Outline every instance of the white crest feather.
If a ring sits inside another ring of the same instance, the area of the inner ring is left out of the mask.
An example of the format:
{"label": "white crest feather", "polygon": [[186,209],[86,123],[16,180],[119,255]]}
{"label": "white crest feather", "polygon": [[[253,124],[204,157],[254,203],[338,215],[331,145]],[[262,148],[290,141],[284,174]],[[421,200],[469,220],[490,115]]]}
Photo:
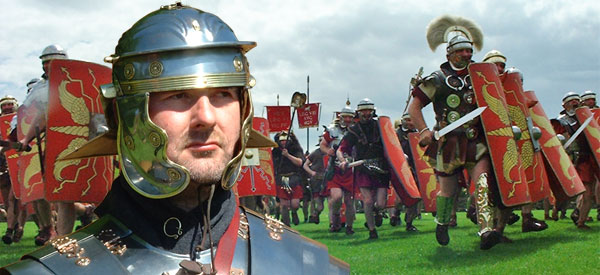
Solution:
{"label": "white crest feather", "polygon": [[474,22],[468,19],[461,17],[449,15],[443,15],[431,21],[427,28],[426,36],[429,47],[433,52],[441,44],[446,43],[458,33],[459,33],[466,37],[473,42],[474,47],[479,51],[483,48],[483,34],[479,26]]}

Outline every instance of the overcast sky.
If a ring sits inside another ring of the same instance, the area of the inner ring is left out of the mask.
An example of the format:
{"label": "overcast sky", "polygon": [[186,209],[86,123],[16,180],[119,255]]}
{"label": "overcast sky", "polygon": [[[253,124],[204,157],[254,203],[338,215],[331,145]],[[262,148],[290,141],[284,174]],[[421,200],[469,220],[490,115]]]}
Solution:
{"label": "overcast sky", "polygon": [[[232,1],[183,1],[183,3],[218,15],[235,31],[240,40],[256,41],[259,45],[248,54],[252,74],[257,78],[257,86],[252,90],[256,116],[266,115],[265,105],[276,105],[277,94],[282,105],[288,104],[294,91],[306,92],[306,76],[310,74],[310,102],[322,102],[321,124],[329,124],[334,110],[342,109],[348,96],[354,108],[361,98],[369,97],[376,103],[378,114],[399,118],[405,106],[410,78],[423,66],[426,74],[433,73],[445,59],[445,46],[440,46],[435,53],[429,49],[425,37],[425,28],[431,20],[443,14],[457,15],[469,18],[478,23],[484,34],[483,51],[474,53],[474,60],[480,61],[488,50],[498,49],[508,57],[507,67],[515,66],[524,72],[524,89],[536,91],[547,114],[553,118],[561,109],[561,98],[568,91],[582,92],[586,90],[600,91],[600,3],[596,1],[438,1],[370,1],[364,0],[319,1],[315,0],[293,1],[274,0]],[[18,1],[4,1],[0,14],[2,24],[0,50],[0,96],[11,95],[22,101],[29,80],[42,74],[39,54],[48,44],[60,44],[67,50],[70,58],[103,64],[103,58],[113,53],[120,35],[146,14],[175,1],[137,0],[118,0],[90,1],[81,0],[47,1],[22,0]],[[311,129],[310,145],[313,149],[321,129]],[[306,130],[296,130],[306,150]],[[431,126],[433,114],[430,107],[425,113]]]}

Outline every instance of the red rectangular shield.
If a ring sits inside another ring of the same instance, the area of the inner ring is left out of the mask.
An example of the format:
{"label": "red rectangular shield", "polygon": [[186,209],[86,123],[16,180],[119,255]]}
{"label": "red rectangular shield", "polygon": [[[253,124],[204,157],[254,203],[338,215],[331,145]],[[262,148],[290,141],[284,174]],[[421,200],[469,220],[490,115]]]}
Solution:
{"label": "red rectangular shield", "polygon": [[267,110],[267,117],[270,129],[269,128],[270,133],[276,132],[280,132],[289,129],[291,123],[290,110],[291,106],[266,106]]}
{"label": "red rectangular shield", "polygon": [[530,203],[531,200],[526,182],[526,178],[513,134],[508,109],[504,95],[503,87],[494,64],[490,63],[471,63],[468,68],[476,100],[479,107],[488,106],[480,116],[489,150],[490,158],[503,204],[507,206],[513,206]]}
{"label": "red rectangular shield", "polygon": [[509,114],[513,124],[521,130],[521,137],[516,142],[522,162],[522,167],[525,172],[525,176],[528,186],[531,199],[534,202],[541,200],[549,196],[550,192],[547,175],[546,175],[539,143],[533,136],[533,124],[528,107],[529,105],[522,88],[522,84],[519,73],[506,73],[503,79],[504,94],[508,108]]}
{"label": "red rectangular shield", "polygon": [[[585,188],[575,168],[561,143],[558,139],[550,121],[546,115],[540,103],[529,107],[530,114],[532,118],[534,126],[539,128],[542,134],[539,141],[543,155],[550,188],[554,194],[557,200],[561,200],[575,196],[585,191]],[[531,102],[540,102],[533,91],[528,91],[524,93]]]}
{"label": "red rectangular shield", "polygon": [[[583,132],[594,157],[596,166],[600,171],[600,167],[598,165],[600,162],[600,127],[598,123],[595,119],[592,119],[586,127]],[[594,117],[594,116],[590,109],[586,106],[582,106],[577,108],[575,112],[578,120],[580,124],[590,117]]]}
{"label": "red rectangular shield", "polygon": [[75,60],[52,60],[50,64],[49,81],[48,119],[46,129],[47,134],[45,156],[45,189],[47,201],[75,201],[95,203],[101,202],[111,187],[114,172],[113,157],[101,157],[72,160],[56,161],[62,156],[70,153],[97,135],[99,127],[103,127],[105,121],[99,86],[111,82],[111,69],[101,65]]}
{"label": "red rectangular shield", "polygon": [[411,206],[418,202],[421,198],[418,188],[407,160],[406,159],[390,118],[386,116],[378,116],[378,124],[384,149],[384,154],[390,168],[391,182],[394,188],[405,205]]}
{"label": "red rectangular shield", "polygon": [[303,106],[297,109],[298,120],[298,124],[299,128],[305,128],[318,127],[320,118],[320,103],[310,103]]}
{"label": "red rectangular shield", "polygon": [[[10,178],[14,193],[16,198],[20,198],[20,185],[18,179],[18,159],[19,155],[15,149],[11,149],[4,152],[6,159]],[[0,132],[3,140],[8,140],[11,130],[10,124],[15,114],[7,114],[9,115],[0,116]]]}
{"label": "red rectangular shield", "polygon": [[418,145],[420,137],[418,133],[408,133],[408,139],[415,166],[417,177],[416,179],[418,183],[420,193],[424,203],[425,211],[430,212],[436,212],[436,198],[438,191],[439,193],[440,186],[436,176],[434,170],[426,160],[427,156],[424,155],[426,148]]}
{"label": "red rectangular shield", "polygon": [[[23,203],[25,203],[40,199],[45,198],[45,194],[44,190],[45,186],[41,172],[41,165],[38,145],[35,138],[30,143],[32,150],[28,152],[20,152],[17,161],[17,181],[19,184],[19,197]],[[34,86],[21,106],[17,109],[17,136],[19,140],[23,139],[26,133],[33,131],[35,124],[39,123],[39,119],[44,116],[45,111],[41,111],[45,107],[43,101],[36,100],[47,96],[47,83],[44,82],[39,85]],[[42,148],[46,145],[42,140]]]}
{"label": "red rectangular shield", "polygon": [[[248,149],[244,157],[253,157],[258,158],[259,165],[244,165],[244,162],[237,180],[237,193],[239,197],[263,195],[275,196],[276,195],[274,171],[271,152],[271,148],[261,148],[259,149]],[[266,118],[254,117],[253,120],[253,128],[268,137],[269,129],[269,124]],[[257,154],[257,156],[250,156],[250,154]],[[247,162],[254,164],[253,162]]]}

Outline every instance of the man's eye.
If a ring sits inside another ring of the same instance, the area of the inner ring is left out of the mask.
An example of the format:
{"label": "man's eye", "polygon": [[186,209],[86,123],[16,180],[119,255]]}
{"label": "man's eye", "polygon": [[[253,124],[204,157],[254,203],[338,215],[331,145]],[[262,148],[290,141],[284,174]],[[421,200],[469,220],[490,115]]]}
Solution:
{"label": "man's eye", "polygon": [[183,99],[187,97],[187,94],[185,93],[175,93],[177,94],[173,94],[167,97],[168,100],[176,100]]}

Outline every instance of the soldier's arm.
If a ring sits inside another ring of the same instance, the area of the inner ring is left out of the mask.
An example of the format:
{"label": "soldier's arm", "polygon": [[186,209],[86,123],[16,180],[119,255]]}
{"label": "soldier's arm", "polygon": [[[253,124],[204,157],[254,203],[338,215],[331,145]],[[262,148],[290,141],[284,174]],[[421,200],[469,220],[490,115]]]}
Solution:
{"label": "soldier's arm", "polygon": [[313,176],[317,173],[310,168],[311,163],[310,157],[304,162],[303,167],[303,168],[309,175]]}
{"label": "soldier's arm", "polygon": [[302,162],[303,162],[302,158],[300,157],[295,156],[289,153],[287,149],[283,149],[282,151],[282,155],[290,160],[294,165],[299,167],[302,166]]}
{"label": "soldier's arm", "polygon": [[423,146],[429,145],[433,138],[433,132],[428,128],[424,118],[421,109],[425,106],[422,101],[419,97],[414,97],[410,103],[408,107],[408,111],[414,124],[420,135],[420,139],[419,144]]}
{"label": "soldier's arm", "polygon": [[423,116],[422,109],[431,102],[437,90],[438,82],[437,84],[438,79],[437,74],[434,73],[428,77],[420,84],[412,90],[412,94],[413,98],[409,104],[408,108],[408,112],[416,128],[420,135],[420,139],[419,143],[422,147],[428,145],[433,139],[433,132],[429,128],[426,123]]}

